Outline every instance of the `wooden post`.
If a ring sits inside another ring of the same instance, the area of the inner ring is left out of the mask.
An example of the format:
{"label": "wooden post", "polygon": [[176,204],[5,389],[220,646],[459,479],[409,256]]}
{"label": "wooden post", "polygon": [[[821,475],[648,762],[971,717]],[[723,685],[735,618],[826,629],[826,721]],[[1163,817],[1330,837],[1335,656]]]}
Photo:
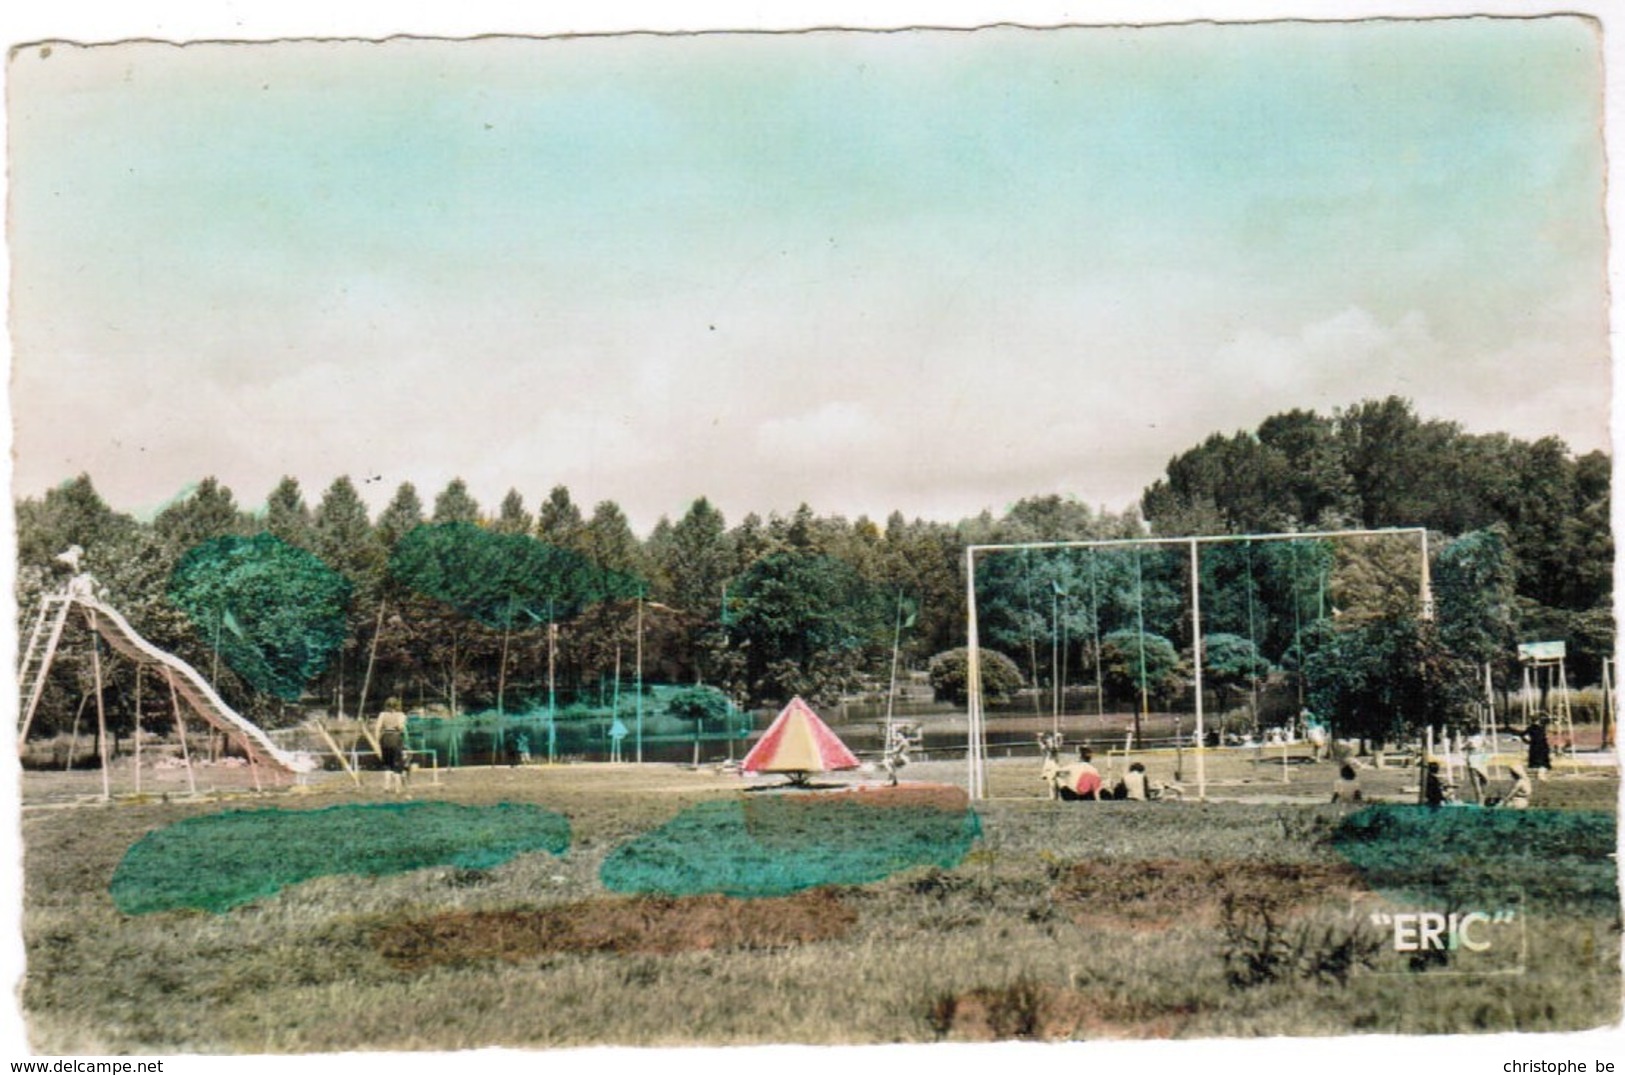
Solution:
{"label": "wooden post", "polygon": [[357,720],[366,728],[365,719],[365,708],[374,666],[378,637],[381,632],[385,611],[385,602],[381,596],[378,615],[373,636],[369,648],[369,655],[358,702]]}
{"label": "wooden post", "polygon": [[197,792],[194,769],[191,764],[183,714],[174,682],[172,670],[165,667],[165,677],[170,689],[174,717],[182,748],[184,765],[186,769],[190,793],[195,796]]}
{"label": "wooden post", "polygon": [[89,704],[89,695],[81,697],[81,702],[76,711],[74,720],[70,734],[70,741],[64,771],[71,770],[74,753],[76,749],[79,723],[82,717],[84,709]]}
{"label": "wooden post", "polygon": [[338,760],[342,768],[350,777],[355,785],[359,787],[361,783],[359,775],[351,766],[344,753],[330,734],[323,723],[318,720],[314,720],[309,723],[318,733]]}
{"label": "wooden post", "polygon": [[1419,782],[1417,803],[1423,805],[1426,801],[1426,787],[1427,763],[1433,752],[1433,730],[1430,724],[1426,730],[1424,745],[1424,749],[1418,763]]}
{"label": "wooden post", "polygon": [[[98,739],[102,771],[103,801],[110,801],[110,767],[107,738],[107,730],[103,697],[103,684],[99,654],[100,646],[94,633],[91,640],[93,673],[93,678],[96,694],[96,703],[98,722]],[[93,610],[89,614],[93,633],[96,627],[96,618]]]}
{"label": "wooden post", "polygon": [[144,668],[142,664],[136,663],[135,686],[134,739],[135,794],[139,796],[141,792],[141,700],[142,676]]}

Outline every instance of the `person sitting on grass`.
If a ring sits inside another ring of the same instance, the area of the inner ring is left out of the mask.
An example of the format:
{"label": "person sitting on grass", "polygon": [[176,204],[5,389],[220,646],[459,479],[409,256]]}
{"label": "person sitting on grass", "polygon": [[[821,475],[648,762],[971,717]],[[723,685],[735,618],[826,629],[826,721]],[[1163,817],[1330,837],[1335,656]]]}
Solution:
{"label": "person sitting on grass", "polygon": [[1450,786],[1440,774],[1440,763],[1436,760],[1431,760],[1427,763],[1424,781],[1424,801],[1429,808],[1440,808],[1449,798]]}
{"label": "person sitting on grass", "polygon": [[1137,801],[1148,801],[1151,796],[1151,789],[1144,765],[1138,761],[1131,763],[1126,773],[1118,782],[1115,788],[1116,798]]}
{"label": "person sitting on grass", "polygon": [[1087,745],[1079,746],[1077,761],[1059,771],[1056,778],[1059,797],[1064,801],[1092,800],[1097,802],[1101,799],[1102,777],[1092,763],[1092,751]]}
{"label": "person sitting on grass", "polygon": [[1529,809],[1532,792],[1532,786],[1525,770],[1516,764],[1509,768],[1509,776],[1512,782],[1508,793],[1495,804],[1501,808],[1514,809]]}
{"label": "person sitting on grass", "polygon": [[1355,768],[1350,764],[1346,763],[1341,766],[1338,779],[1334,786],[1331,802],[1336,803],[1358,803],[1363,801],[1363,794]]}
{"label": "person sitting on grass", "polygon": [[1466,768],[1469,779],[1473,787],[1475,803],[1486,804],[1489,781],[1488,768],[1489,759],[1488,746],[1482,734],[1477,734],[1469,738],[1466,755]]}

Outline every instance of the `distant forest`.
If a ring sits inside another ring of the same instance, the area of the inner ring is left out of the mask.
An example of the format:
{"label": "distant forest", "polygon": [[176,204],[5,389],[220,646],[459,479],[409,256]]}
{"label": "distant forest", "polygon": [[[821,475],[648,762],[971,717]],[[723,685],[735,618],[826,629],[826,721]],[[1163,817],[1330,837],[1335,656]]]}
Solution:
{"label": "distant forest", "polygon": [[[1598,451],[1576,457],[1557,436],[1530,442],[1418,416],[1408,401],[1388,397],[1322,415],[1301,409],[1270,416],[1254,430],[1214,435],[1172,459],[1135,510],[1111,515],[1073,496],[1027,496],[1005,511],[952,522],[794,513],[727,520],[705,497],[640,538],[613,500],[584,509],[559,485],[531,509],[518,489],[487,509],[456,479],[427,500],[408,482],[373,519],[349,477],[337,477],[312,504],[295,478],[284,478],[257,512],[242,509],[232,491],[210,477],[147,524],[108,507],[86,474],[17,505],[19,627],[26,642],[42,593],[61,588],[69,570],[56,556],[76,544],[105,596],[145,637],[213,677],[226,700],[268,727],[295,720],[304,705],[375,710],[385,696],[464,711],[546,705],[550,683],[561,697],[591,696],[617,675],[629,682],[639,652],[646,682],[714,684],[742,705],[773,705],[799,693],[820,704],[860,691],[886,690],[896,642],[904,669],[923,670],[966,643],[966,545],[1399,527],[1427,527],[1438,616],[1418,624],[1412,569],[1399,545],[1307,542],[1212,546],[1203,559],[1205,677],[1215,683],[1298,672],[1314,683],[1314,703],[1346,728],[1372,734],[1464,720],[1488,664],[1497,686],[1515,686],[1517,642],[1564,640],[1575,685],[1596,681],[1613,646],[1610,457]],[[1004,654],[1013,686],[1103,682],[1119,700],[1153,684],[1165,699],[1190,678],[1189,570],[1180,556],[1038,552],[979,558],[977,599],[983,646]],[[87,645],[65,644],[33,727],[41,735],[68,728],[91,683]],[[133,720],[134,670],[113,664],[103,691],[115,727]]]}

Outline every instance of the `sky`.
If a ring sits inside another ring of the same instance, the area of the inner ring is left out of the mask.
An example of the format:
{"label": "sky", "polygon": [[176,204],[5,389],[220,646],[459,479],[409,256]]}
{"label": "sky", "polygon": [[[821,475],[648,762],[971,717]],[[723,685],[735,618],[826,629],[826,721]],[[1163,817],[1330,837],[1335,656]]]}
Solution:
{"label": "sky", "polygon": [[7,64],[14,494],[32,497],[84,471],[114,508],[146,515],[211,474],[253,508],[288,474],[313,505],[333,479],[348,474],[376,510],[407,480],[427,502],[455,476],[492,512],[512,487],[530,509],[560,483],[584,509],[614,499],[640,534],[705,495],[733,522],[752,511],[958,519],[1051,492],[1120,512],[1184,449],[1293,407],[1331,411],[1394,393],[1471,431],[1561,437],[1577,452],[1608,448],[1610,382],[1601,41],[1591,20],[1557,17],[870,33],[734,34],[27,47]]}

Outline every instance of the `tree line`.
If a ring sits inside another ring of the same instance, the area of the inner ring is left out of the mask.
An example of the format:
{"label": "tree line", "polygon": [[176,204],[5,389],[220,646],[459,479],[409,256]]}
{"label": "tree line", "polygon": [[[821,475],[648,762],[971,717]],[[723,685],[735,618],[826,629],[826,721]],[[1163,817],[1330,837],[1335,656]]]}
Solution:
{"label": "tree line", "polygon": [[[613,500],[585,511],[558,485],[531,509],[517,488],[487,511],[457,478],[428,502],[406,482],[374,519],[348,476],[335,479],[312,504],[296,479],[284,478],[252,512],[212,477],[144,523],[107,506],[87,474],[17,506],[19,615],[25,640],[41,593],[60,587],[66,568],[55,556],[75,544],[107,597],[150,641],[213,674],[228,703],[273,728],[313,702],[350,713],[392,694],[412,705],[519,711],[556,699],[591,699],[631,679],[637,661],[647,682],[714,684],[743,705],[771,705],[798,693],[823,704],[864,687],[884,689],[895,641],[906,669],[964,645],[966,545],[1418,526],[1431,530],[1436,617],[1420,621],[1417,553],[1403,541],[1242,543],[1208,546],[1201,556],[1205,679],[1224,688],[1276,673],[1299,674],[1328,716],[1376,735],[1423,721],[1450,722],[1469,704],[1486,662],[1502,687],[1514,680],[1517,641],[1565,639],[1576,679],[1593,682],[1613,644],[1608,457],[1572,454],[1555,436],[1530,442],[1419,417],[1408,402],[1392,397],[1324,415],[1298,410],[1269,417],[1254,430],[1214,436],[1174,458],[1134,510],[1113,514],[1068,496],[1034,496],[960,522],[818,515],[806,504],[789,514],[747,515],[731,525],[704,496],[639,538]],[[977,602],[984,646],[1007,657],[1019,684],[1102,683],[1115,701],[1174,698],[1190,678],[1189,561],[1150,547],[992,554],[977,564]],[[67,727],[90,684],[86,646],[65,648],[34,725],[43,731]],[[104,689],[115,724],[134,715],[134,672],[114,667]]]}

